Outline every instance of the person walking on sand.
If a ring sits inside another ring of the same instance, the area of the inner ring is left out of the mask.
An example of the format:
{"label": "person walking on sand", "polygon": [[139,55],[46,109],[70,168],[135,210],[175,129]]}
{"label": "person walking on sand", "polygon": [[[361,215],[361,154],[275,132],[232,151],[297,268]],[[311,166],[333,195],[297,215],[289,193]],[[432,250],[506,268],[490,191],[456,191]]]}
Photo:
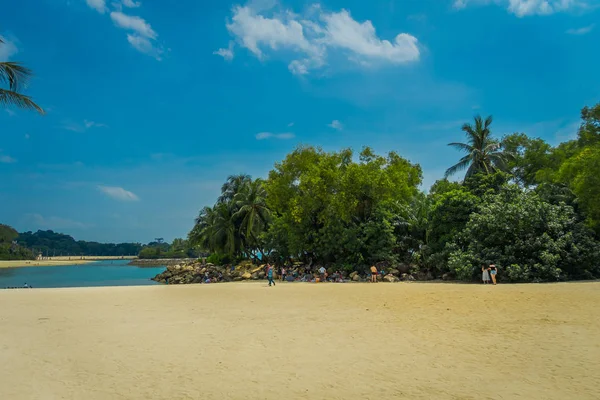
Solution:
{"label": "person walking on sand", "polygon": [[273,278],[273,267],[269,264],[267,264],[267,275],[269,286],[270,287],[271,285],[275,286],[275,282]]}
{"label": "person walking on sand", "polygon": [[496,265],[492,264],[490,264],[490,273],[493,283],[493,285],[495,285],[497,284],[496,277],[497,273],[497,269]]}
{"label": "person walking on sand", "polygon": [[284,265],[281,269],[281,281],[285,281],[286,277],[286,272],[287,272],[285,267]]}
{"label": "person walking on sand", "polygon": [[490,280],[490,275],[489,270],[484,264],[482,267],[482,278],[483,284],[489,284]]}
{"label": "person walking on sand", "polygon": [[375,265],[374,265],[370,267],[371,275],[371,282],[373,283],[377,283],[377,277],[378,273],[377,269]]}

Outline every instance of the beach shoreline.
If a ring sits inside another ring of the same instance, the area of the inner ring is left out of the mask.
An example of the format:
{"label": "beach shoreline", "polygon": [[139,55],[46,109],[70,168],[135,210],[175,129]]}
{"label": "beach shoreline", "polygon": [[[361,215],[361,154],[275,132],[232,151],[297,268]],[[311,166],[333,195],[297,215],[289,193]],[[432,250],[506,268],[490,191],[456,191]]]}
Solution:
{"label": "beach shoreline", "polygon": [[58,398],[101,400],[109,398],[148,399],[200,398],[207,399],[285,399],[401,398],[422,399],[489,398],[595,399],[600,378],[595,371],[600,370],[600,282],[541,285],[451,285],[435,283],[359,284],[280,284],[270,288],[265,281],[201,285],[176,285],[45,289],[0,291],[0,346],[3,356],[0,373],[10,385],[0,385],[0,398],[23,400]]}
{"label": "beach shoreline", "polygon": [[92,263],[97,261],[118,260],[131,260],[137,258],[132,256],[78,256],[80,257],[74,256],[71,257],[65,256],[63,257],[50,257],[40,260],[0,260],[0,268],[35,267],[59,266],[80,265]]}

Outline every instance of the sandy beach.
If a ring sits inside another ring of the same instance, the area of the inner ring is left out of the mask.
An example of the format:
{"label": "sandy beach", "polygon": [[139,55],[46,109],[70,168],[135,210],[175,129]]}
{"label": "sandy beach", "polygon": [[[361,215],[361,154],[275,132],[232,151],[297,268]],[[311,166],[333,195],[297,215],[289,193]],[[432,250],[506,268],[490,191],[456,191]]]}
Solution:
{"label": "sandy beach", "polygon": [[13,400],[54,399],[391,399],[600,399],[600,283],[495,286],[415,283],[391,284],[280,284],[270,289],[264,282],[208,285],[101,288],[12,290],[0,291],[0,377],[0,398]]}
{"label": "sandy beach", "polygon": [[90,256],[78,257],[72,256],[74,257],[49,257],[48,259],[40,260],[9,260],[11,261],[0,260],[0,268],[26,267],[39,266],[55,266],[76,265],[80,265],[102,260],[110,260],[133,259],[138,257],[123,257],[101,256]]}

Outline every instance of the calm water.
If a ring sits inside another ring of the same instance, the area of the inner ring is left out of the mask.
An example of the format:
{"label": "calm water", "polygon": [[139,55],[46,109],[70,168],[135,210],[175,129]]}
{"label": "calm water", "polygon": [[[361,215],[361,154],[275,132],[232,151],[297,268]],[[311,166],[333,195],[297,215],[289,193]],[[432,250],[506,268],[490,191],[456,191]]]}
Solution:
{"label": "calm water", "polygon": [[100,261],[83,265],[39,267],[0,268],[0,290],[9,287],[21,287],[26,283],[36,288],[81,287],[112,286],[153,285],[159,284],[149,279],[164,271],[164,267],[141,268],[127,265],[128,260],[116,260],[114,261]]}

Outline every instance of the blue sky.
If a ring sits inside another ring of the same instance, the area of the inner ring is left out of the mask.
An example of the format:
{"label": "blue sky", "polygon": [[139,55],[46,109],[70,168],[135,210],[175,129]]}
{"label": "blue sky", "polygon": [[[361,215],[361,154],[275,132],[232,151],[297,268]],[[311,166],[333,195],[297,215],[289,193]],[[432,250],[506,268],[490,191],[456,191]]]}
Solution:
{"label": "blue sky", "polygon": [[23,0],[5,3],[0,19],[0,34],[7,43],[0,48],[0,60],[22,61],[36,73],[26,92],[48,111],[45,116],[15,109],[0,109],[0,221],[21,230],[54,229],[84,240],[148,242],[156,237],[185,237],[200,207],[213,204],[223,181],[231,174],[244,172],[261,177],[299,143],[317,145],[329,150],[369,145],[379,152],[394,150],[423,167],[426,188],[461,156],[445,144],[463,139],[459,126],[478,113],[495,115],[494,130],[497,136],[518,131],[556,143],[575,136],[580,108],[600,101],[599,0],[392,0],[368,2],[361,0],[328,0],[321,2],[253,0],[248,3],[140,0]]}

